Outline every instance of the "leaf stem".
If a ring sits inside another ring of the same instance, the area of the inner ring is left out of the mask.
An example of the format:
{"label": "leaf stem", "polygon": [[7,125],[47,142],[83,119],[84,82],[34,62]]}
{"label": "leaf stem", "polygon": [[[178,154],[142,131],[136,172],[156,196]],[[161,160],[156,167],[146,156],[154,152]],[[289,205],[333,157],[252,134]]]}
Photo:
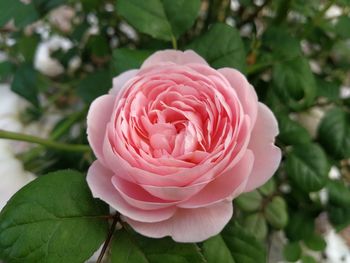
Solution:
{"label": "leaf stem", "polygon": [[173,48],[176,49],[178,49],[177,41],[174,35],[172,35],[171,39]]}
{"label": "leaf stem", "polygon": [[106,239],[103,246],[100,254],[96,262],[97,263],[101,263],[109,245],[112,239],[113,235],[115,231],[116,226],[120,218],[120,215],[117,211],[116,214],[114,216],[112,224],[109,231]]}
{"label": "leaf stem", "polygon": [[5,139],[23,141],[31,143],[39,144],[47,147],[63,151],[76,152],[86,152],[91,151],[90,147],[88,145],[76,144],[69,144],[56,142],[49,139],[45,139],[33,136],[20,133],[13,132],[2,130],[0,128],[0,138]]}

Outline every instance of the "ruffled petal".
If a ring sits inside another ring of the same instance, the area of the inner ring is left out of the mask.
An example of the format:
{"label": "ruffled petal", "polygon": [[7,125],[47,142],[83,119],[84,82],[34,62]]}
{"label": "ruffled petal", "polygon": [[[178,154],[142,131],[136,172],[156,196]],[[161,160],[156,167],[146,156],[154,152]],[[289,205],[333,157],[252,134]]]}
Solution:
{"label": "ruffled petal", "polygon": [[110,122],[115,100],[115,97],[111,95],[104,95],[95,99],[90,106],[90,108],[87,117],[87,131],[88,139],[89,143],[93,150],[97,158],[103,162],[103,145],[104,139],[106,135],[106,130],[108,122]]}
{"label": "ruffled petal", "polygon": [[174,206],[162,209],[152,210],[145,210],[139,209],[128,204],[122,197],[112,183],[111,180],[113,176],[113,172],[104,167],[97,159],[89,168],[87,178],[87,182],[91,190],[94,197],[99,198],[104,201],[108,203],[111,207],[115,209],[122,214],[134,220],[138,220],[144,222],[157,222],[161,221],[166,220],[173,216],[177,208]]}
{"label": "ruffled petal", "polygon": [[221,231],[231,218],[233,213],[232,201],[224,201],[214,205],[195,209],[178,209],[174,215],[174,216],[167,220],[156,223],[146,223],[132,220],[126,217],[126,221],[139,233],[148,237],[159,238],[167,236],[171,236],[176,242],[201,242],[221,232]]}
{"label": "ruffled petal", "polygon": [[258,98],[256,93],[252,85],[250,85],[246,78],[242,73],[235,69],[231,68],[222,68],[218,70],[228,81],[235,90],[244,109],[244,113],[249,115],[253,125],[255,123],[258,110]]}
{"label": "ruffled petal", "polygon": [[253,169],[248,181],[245,191],[248,192],[264,184],[274,174],[278,167],[280,163],[281,159],[281,150],[274,145],[275,139],[279,132],[278,128],[278,124],[276,119],[270,109],[266,105],[259,103],[257,120],[253,129],[251,139],[248,147],[254,154],[254,164]]}
{"label": "ruffled petal", "polygon": [[143,69],[147,67],[153,66],[160,63],[168,62],[172,62],[176,64],[182,65],[194,63],[198,63],[208,65],[206,61],[200,56],[198,54],[191,50],[182,51],[176,50],[164,50],[162,51],[155,52],[155,53],[145,60],[141,67],[141,69]]}
{"label": "ruffled petal", "polygon": [[133,69],[124,72],[117,76],[118,77],[113,78],[113,87],[110,89],[109,94],[116,96],[117,96],[127,82],[131,79],[137,74],[138,70],[137,69]]}

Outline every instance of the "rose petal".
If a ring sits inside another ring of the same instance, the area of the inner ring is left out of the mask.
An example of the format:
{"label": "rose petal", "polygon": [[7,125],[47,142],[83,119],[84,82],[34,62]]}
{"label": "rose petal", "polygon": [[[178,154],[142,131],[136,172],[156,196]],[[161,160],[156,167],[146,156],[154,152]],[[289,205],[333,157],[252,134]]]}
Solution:
{"label": "rose petal", "polygon": [[253,169],[248,181],[245,191],[248,192],[262,185],[274,174],[278,167],[281,160],[281,150],[274,145],[275,137],[279,132],[277,123],[276,119],[270,109],[265,105],[259,102],[257,120],[253,129],[251,139],[248,148],[252,150],[255,158],[254,163]]}
{"label": "rose petal", "polygon": [[103,162],[103,142],[106,135],[106,130],[108,122],[111,120],[111,113],[112,115],[115,100],[114,96],[108,95],[103,96],[99,97],[93,101],[91,105],[87,117],[87,131],[88,139],[89,143],[93,150],[97,158]]}
{"label": "rose petal", "polygon": [[246,185],[247,179],[250,174],[252,170],[254,160],[254,156],[252,152],[248,150],[243,157],[231,170],[227,171],[216,179],[211,182],[202,190],[197,194],[188,200],[177,206],[184,208],[196,208],[210,205],[221,201],[227,198],[231,200],[238,195],[243,191]]}
{"label": "rose petal", "polygon": [[182,51],[174,50],[163,50],[165,51],[160,51],[156,52],[144,61],[144,62],[141,67],[141,69],[152,66],[164,62],[172,62],[181,65],[193,63],[198,63],[208,65],[206,61],[201,57],[197,54],[191,50]]}
{"label": "rose petal", "polygon": [[117,76],[118,77],[113,78],[113,87],[110,89],[109,94],[116,96],[117,96],[127,82],[131,79],[137,74],[138,70],[134,69],[132,69],[124,72]]}
{"label": "rose petal", "polygon": [[102,165],[99,161],[95,161],[90,167],[88,171],[87,177],[87,181],[92,193],[95,198],[99,198],[108,203],[111,207],[115,209],[122,214],[134,220],[138,220],[144,222],[157,222],[162,221],[168,219],[173,216],[177,208],[173,206],[173,207],[155,210],[145,210],[139,209],[128,204],[121,196],[113,185],[111,181],[113,173]]}
{"label": "rose petal", "polygon": [[258,110],[258,98],[253,86],[251,86],[245,77],[242,73],[235,69],[229,68],[222,68],[217,71],[224,75],[231,85],[235,90],[243,107],[245,113],[249,115],[253,124],[255,123]]}
{"label": "rose petal", "polygon": [[174,215],[174,216],[167,220],[156,223],[145,223],[136,221],[126,218],[126,221],[138,232],[148,237],[159,238],[166,236],[171,236],[176,242],[201,242],[221,232],[221,231],[228,222],[232,216],[233,212],[232,201],[224,201],[214,205],[206,207],[194,209],[178,209]]}

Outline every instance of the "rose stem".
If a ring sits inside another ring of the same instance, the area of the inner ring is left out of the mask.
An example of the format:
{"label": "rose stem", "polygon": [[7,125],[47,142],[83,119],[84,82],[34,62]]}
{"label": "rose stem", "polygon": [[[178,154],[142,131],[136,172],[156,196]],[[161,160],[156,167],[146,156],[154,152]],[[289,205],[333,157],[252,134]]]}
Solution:
{"label": "rose stem", "polygon": [[56,142],[48,139],[45,139],[37,137],[30,135],[2,130],[0,128],[0,138],[5,139],[15,140],[38,144],[41,145],[51,148],[64,151],[77,152],[86,152],[91,151],[90,147],[88,145],[76,144],[69,144]]}
{"label": "rose stem", "polygon": [[120,215],[117,211],[115,215],[111,226],[106,239],[103,246],[100,254],[96,262],[97,263],[101,263],[108,247],[111,241],[117,224],[120,218]]}

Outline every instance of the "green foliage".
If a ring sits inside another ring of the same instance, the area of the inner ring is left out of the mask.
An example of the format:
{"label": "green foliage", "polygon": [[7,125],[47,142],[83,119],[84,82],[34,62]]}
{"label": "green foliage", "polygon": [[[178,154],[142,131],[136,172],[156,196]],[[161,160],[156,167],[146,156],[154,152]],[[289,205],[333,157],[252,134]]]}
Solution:
{"label": "green foliage", "polygon": [[17,263],[64,262],[79,263],[88,259],[99,247],[106,236],[108,224],[101,216],[108,215],[108,207],[100,201],[93,199],[83,175],[73,171],[66,170],[48,174],[37,179],[23,188],[15,194],[0,214],[0,257],[9,263]]}
{"label": "green foliage", "polygon": [[310,192],[319,190],[325,186],[327,177],[330,167],[328,163],[327,158],[324,152],[321,147],[316,144],[306,144],[304,145],[300,145],[294,146],[291,152],[287,155],[286,170],[289,176],[298,187],[306,192]]}
{"label": "green foliage", "polygon": [[[279,132],[275,142],[283,152],[281,164],[273,178],[255,191],[242,194],[234,200],[234,217],[222,233],[199,244],[177,244],[169,238],[153,239],[140,236],[127,227],[115,231],[105,257],[112,262],[158,263],[162,262],[201,263],[263,263],[268,262],[266,250],[272,233],[279,231],[285,234],[288,240],[283,249],[283,255],[287,261],[316,262],[305,252],[306,248],[322,253],[325,249],[325,240],[315,232],[315,218],[324,213],[337,231],[350,225],[350,188],[349,169],[350,147],[350,99],[340,95],[343,87],[349,86],[350,58],[350,35],[349,0],[326,0],[321,6],[317,0],[308,1],[294,0],[262,1],[262,6],[251,0],[238,1],[239,7],[230,6],[230,1],[170,0],[32,0],[28,5],[18,0],[0,0],[0,82],[9,83],[13,91],[28,101],[30,105],[18,117],[27,125],[33,121],[44,122],[49,112],[60,112],[62,116],[49,134],[50,139],[65,143],[86,144],[86,114],[91,101],[110,90],[114,77],[128,70],[139,68],[147,57],[159,50],[174,48],[181,50],[192,49],[204,58],[213,68],[231,67],[243,72],[258,94],[259,101],[269,106],[278,120]],[[107,237],[108,218],[97,218],[110,214],[106,206],[92,198],[82,175],[69,171],[62,171],[41,177],[18,192],[0,214],[0,258],[6,262],[84,262]],[[43,147],[34,147],[19,155],[26,169],[39,175],[59,169],[74,168],[85,174],[93,159],[92,153],[63,153]],[[47,51],[52,60],[45,65],[52,71],[52,63],[63,67],[64,72],[50,75],[36,64],[36,53],[54,36],[63,37],[70,44],[65,47],[50,46]],[[60,15],[70,28],[65,28],[52,17],[51,11],[64,5],[73,13],[71,19]],[[321,120],[310,118],[306,124],[303,120],[305,113],[325,112]],[[331,165],[339,168],[340,178],[333,180],[328,177]],[[340,6],[340,14],[330,18],[327,11],[335,5]],[[319,197],[325,192],[329,193],[327,201]]]}
{"label": "green foliage", "polygon": [[237,30],[236,29],[224,24],[214,24],[208,31],[201,36],[197,38],[186,47],[192,49],[205,58],[210,65],[215,68],[229,67],[236,68],[243,72],[246,72],[245,51],[244,46]]}
{"label": "green foliage", "polygon": [[178,1],[164,0],[152,0],[148,1],[138,0],[119,0],[116,5],[117,12],[127,20],[132,25],[141,32],[152,36],[152,37],[164,40],[171,40],[173,37],[177,38],[189,28],[194,22],[199,12],[200,2],[199,0],[182,0]]}
{"label": "green foliage", "polygon": [[199,248],[194,244],[186,244],[176,243],[169,238],[157,239],[149,239],[123,229],[116,232],[111,251],[111,259],[112,263],[160,263],[164,262],[183,263],[205,263],[203,256],[200,253]]}

